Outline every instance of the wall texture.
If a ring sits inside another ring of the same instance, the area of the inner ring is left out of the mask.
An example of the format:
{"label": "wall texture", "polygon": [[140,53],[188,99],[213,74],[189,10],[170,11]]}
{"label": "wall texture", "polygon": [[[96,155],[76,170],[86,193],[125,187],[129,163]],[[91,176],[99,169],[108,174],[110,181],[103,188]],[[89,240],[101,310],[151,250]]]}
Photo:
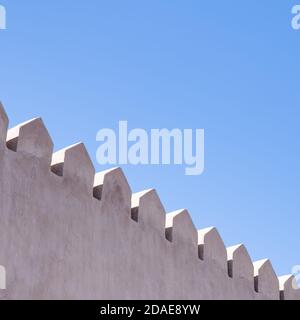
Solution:
{"label": "wall texture", "polygon": [[259,299],[300,299],[300,290],[293,290],[293,277],[287,276],[278,279],[269,260],[252,263],[245,247],[241,245],[226,249],[218,232],[214,227],[197,231],[187,211],[183,210],[167,214],[154,190],[133,194],[120,168],[94,174],[95,170],[83,144],[77,144],[53,154],[53,143],[41,119],[32,120],[8,131],[8,118],[0,103],[0,265],[5,266],[7,274],[7,290],[0,290],[0,299]]}

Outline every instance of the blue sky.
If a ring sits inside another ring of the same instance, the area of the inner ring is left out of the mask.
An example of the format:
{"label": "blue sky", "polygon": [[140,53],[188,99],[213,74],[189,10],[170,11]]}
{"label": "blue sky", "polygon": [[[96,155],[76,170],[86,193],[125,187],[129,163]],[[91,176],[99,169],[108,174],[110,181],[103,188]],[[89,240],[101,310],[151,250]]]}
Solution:
{"label": "blue sky", "polygon": [[300,32],[291,28],[291,9],[298,1],[262,1],[154,0],[106,1],[98,0],[76,1],[67,0],[35,1],[0,0],[7,10],[7,30],[0,32],[0,98],[5,105],[12,126],[36,116],[42,116],[53,138],[56,150],[79,141],[85,142],[98,171],[104,169],[96,163],[95,157],[98,144],[95,139],[97,131],[102,128],[116,128],[119,120],[128,120],[130,128],[205,128],[205,173],[200,176],[186,177],[181,166],[123,166],[133,191],[156,188],[167,211],[183,208],[189,209],[197,229],[216,225],[227,246],[244,242],[254,260],[270,258],[278,274],[289,274],[293,265],[300,264],[299,244],[300,168],[299,116]]}

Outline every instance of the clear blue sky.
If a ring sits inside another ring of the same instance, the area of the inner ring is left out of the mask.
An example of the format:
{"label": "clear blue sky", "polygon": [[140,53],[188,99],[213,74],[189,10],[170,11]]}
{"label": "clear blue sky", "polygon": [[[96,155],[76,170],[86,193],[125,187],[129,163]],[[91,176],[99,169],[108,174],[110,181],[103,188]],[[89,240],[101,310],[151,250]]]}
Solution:
{"label": "clear blue sky", "polygon": [[95,161],[97,145],[95,137],[98,130],[105,127],[115,128],[120,120],[128,120],[130,128],[204,128],[206,133],[206,161],[204,175],[190,177],[184,176],[184,168],[175,166],[123,166],[133,191],[156,187],[168,212],[185,206],[190,212],[197,228],[217,226],[227,246],[244,242],[254,260],[270,257],[278,274],[289,274],[293,265],[300,264],[299,236],[300,220],[300,141],[299,137],[300,97],[299,83],[300,65],[300,32],[291,28],[291,9],[298,1],[258,1],[190,0],[112,1],[92,0],[82,1],[60,0],[45,1],[27,0],[0,0],[7,10],[7,31],[0,31],[0,98],[5,105],[12,126],[36,116],[42,116],[53,138],[56,150],[81,140],[85,142],[98,171],[103,169]]}

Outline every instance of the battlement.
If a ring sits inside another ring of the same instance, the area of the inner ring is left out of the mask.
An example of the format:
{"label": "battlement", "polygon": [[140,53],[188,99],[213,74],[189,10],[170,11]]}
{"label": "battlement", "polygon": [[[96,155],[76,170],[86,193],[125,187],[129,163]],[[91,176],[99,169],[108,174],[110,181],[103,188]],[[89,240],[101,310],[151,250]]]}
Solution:
{"label": "battlement", "polygon": [[122,170],[118,168],[96,173],[90,157],[82,143],[68,147],[53,154],[53,142],[41,118],[34,119],[8,130],[8,117],[0,103],[0,242],[0,264],[6,268],[6,290],[0,291],[0,299],[197,299],[249,299],[253,300],[270,299],[300,299],[300,290],[293,289],[294,278],[290,276],[277,278],[269,259],[253,263],[244,245],[238,245],[227,249],[217,229],[213,227],[197,231],[187,210],[181,210],[167,214],[155,190],[149,190],[133,194]]}

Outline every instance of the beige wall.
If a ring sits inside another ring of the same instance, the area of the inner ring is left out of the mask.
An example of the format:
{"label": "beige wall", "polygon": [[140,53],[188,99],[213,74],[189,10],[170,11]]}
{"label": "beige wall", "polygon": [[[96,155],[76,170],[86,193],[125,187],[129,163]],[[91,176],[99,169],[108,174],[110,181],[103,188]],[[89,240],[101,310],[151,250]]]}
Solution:
{"label": "beige wall", "polygon": [[[7,126],[8,120],[0,104],[0,265],[5,266],[7,275],[7,290],[0,290],[0,298],[7,299],[280,299],[279,290],[285,290],[287,299],[300,299],[299,291],[292,290],[290,277],[281,278],[280,284],[269,261],[261,261],[253,264],[244,246],[236,246],[227,250],[215,227],[197,232],[187,211],[183,210],[166,215],[163,207],[155,191],[151,190],[133,195],[121,169],[115,169],[95,175],[92,163],[83,145],[75,145],[52,156],[53,144],[41,120],[37,119],[10,130],[8,134],[8,149],[6,145]],[[138,221],[131,218],[132,211],[134,216]]]}

